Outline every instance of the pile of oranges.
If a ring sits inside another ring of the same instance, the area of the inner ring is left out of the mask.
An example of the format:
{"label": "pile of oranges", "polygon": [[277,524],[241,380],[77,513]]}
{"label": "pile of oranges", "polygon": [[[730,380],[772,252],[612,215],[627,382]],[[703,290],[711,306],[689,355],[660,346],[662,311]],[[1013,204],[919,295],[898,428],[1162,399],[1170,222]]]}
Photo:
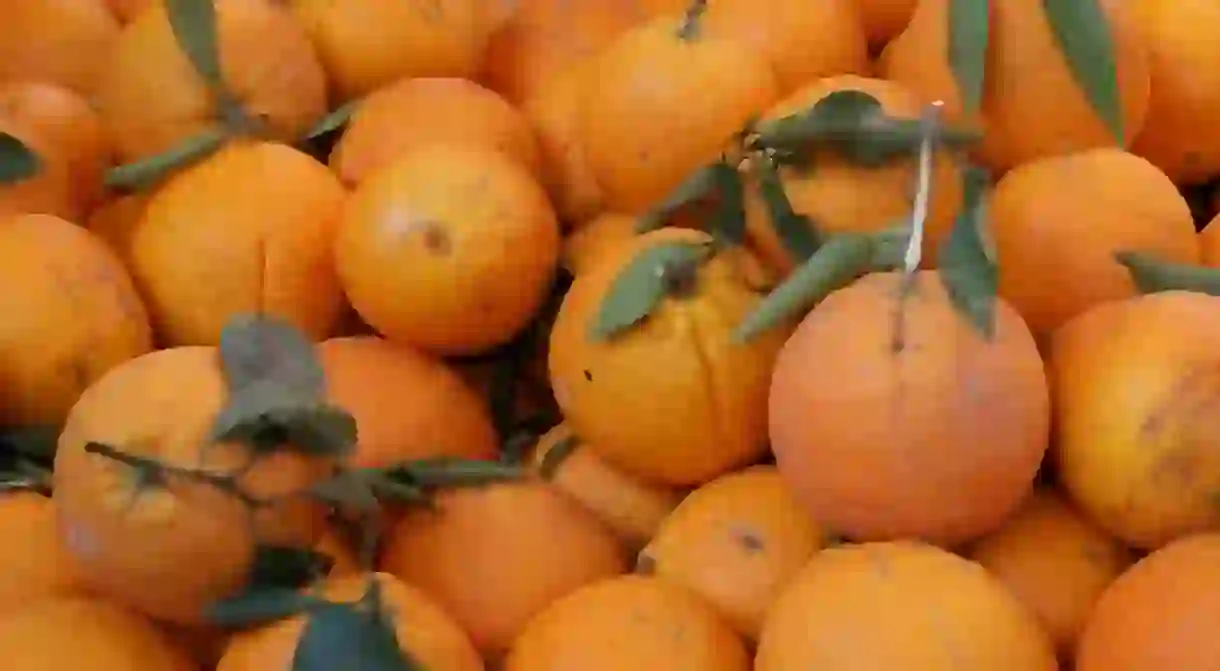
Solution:
{"label": "pile of oranges", "polygon": [[1220,24],[1217,0],[4,0],[0,9],[0,411],[0,646],[12,671],[482,671],[869,671],[1206,671],[1220,656],[1220,462],[1220,41],[1200,33]]}

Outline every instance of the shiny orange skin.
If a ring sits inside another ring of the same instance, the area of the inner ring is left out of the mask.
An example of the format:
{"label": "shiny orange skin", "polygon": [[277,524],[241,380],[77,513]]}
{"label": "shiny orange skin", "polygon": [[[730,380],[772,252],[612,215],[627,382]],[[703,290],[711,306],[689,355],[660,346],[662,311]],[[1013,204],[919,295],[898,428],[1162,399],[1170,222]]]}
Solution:
{"label": "shiny orange skin", "polygon": [[346,296],[365,321],[389,339],[442,355],[475,354],[508,341],[528,323],[545,302],[558,264],[560,233],[553,209],[534,177],[516,161],[494,150],[455,145],[430,145],[404,155],[371,176],[354,192],[344,210],[335,245],[335,259]]}
{"label": "shiny orange skin", "polygon": [[22,215],[0,219],[0,267],[4,268],[8,289],[0,293],[0,307],[8,315],[0,324],[0,425],[57,425],[62,423],[81,393],[113,367],[149,351],[153,344],[147,313],[131,279],[121,262],[99,238],[71,222],[48,215]]}
{"label": "shiny orange skin", "polygon": [[[102,62],[103,69],[94,98],[122,161],[129,162],[163,152],[190,138],[218,129],[222,123],[216,97],[176,42],[163,3],[156,3],[122,28],[113,48]],[[326,77],[305,31],[277,0],[216,0],[219,57],[222,79],[246,114],[260,125],[260,137],[294,142],[327,112]]]}
{"label": "shiny orange skin", "polygon": [[398,462],[429,457],[494,458],[498,450],[498,437],[482,400],[447,363],[409,347],[373,336],[330,338],[318,345],[318,352],[325,373],[328,400],[353,415],[359,428],[359,442],[349,464],[355,467],[384,467]]}
{"label": "shiny orange skin", "polygon": [[1032,483],[1047,448],[1051,407],[1043,364],[1033,338],[1015,310],[1001,300],[995,303],[995,336],[989,341],[957,312],[935,271],[918,271],[898,322],[898,297],[903,280],[900,272],[873,273],[828,296],[804,318],[779,355],[770,385],[770,441],[780,472],[798,497],[826,528],[857,541],[916,538],[952,546],[996,529],[1020,505]]}
{"label": "shiny orange skin", "polygon": [[64,86],[86,95],[93,91],[108,53],[119,34],[119,23],[109,10],[106,0],[4,0],[4,20],[0,24],[0,81],[23,80],[38,80]]}
{"label": "shiny orange skin", "polygon": [[528,121],[519,111],[493,91],[468,80],[454,77],[422,77],[399,80],[377,90],[362,100],[329,157],[329,165],[347,185],[355,185],[381,167],[419,147],[438,144],[467,145],[498,150],[515,159],[532,172],[541,170],[538,144]]}
{"label": "shiny orange skin", "polygon": [[0,536],[6,539],[6,550],[0,557],[0,616],[6,612],[28,607],[32,603],[46,599],[79,594],[81,589],[74,561],[64,547],[56,525],[56,504],[51,498],[35,491],[17,490],[0,494]]}
{"label": "shiny orange skin", "polygon": [[522,103],[522,111],[529,120],[539,142],[542,165],[542,183],[547,190],[563,224],[571,228],[599,213],[604,207],[603,194],[586,156],[579,114],[589,73],[597,61],[586,61],[549,80]]}
{"label": "shiny orange skin", "polygon": [[1035,618],[998,581],[977,564],[938,548],[910,541],[839,546],[819,552],[793,580],[768,613],[755,658],[754,671],[802,671],[819,668],[902,669],[906,671],[943,671],[957,665],[977,671],[1056,671],[1058,667],[1051,644]]}
{"label": "shiny orange skin", "polygon": [[[228,395],[216,348],[196,346],[161,350],[133,359],[110,371],[83,394],[70,413],[58,443],[53,478],[60,533],[78,565],[82,584],[91,592],[163,620],[190,625],[205,623],[206,606],[244,586],[254,557],[255,543],[310,548],[323,531],[325,507],[301,493],[327,475],[334,465],[326,458],[301,456],[289,448],[251,461],[249,446],[209,441],[212,424]],[[88,443],[100,443],[129,454],[175,466],[233,474],[246,494],[261,499],[279,499],[252,512],[239,497],[208,483],[171,477],[163,487],[145,486],[132,467],[85,451]]]}
{"label": "shiny orange skin", "polygon": [[749,671],[749,655],[740,639],[706,604],[682,589],[656,579],[632,575],[596,582],[572,593],[553,604],[532,620],[513,646],[504,663],[504,671],[560,671],[577,667],[585,671],[617,671],[621,669],[682,669],[692,671]]}

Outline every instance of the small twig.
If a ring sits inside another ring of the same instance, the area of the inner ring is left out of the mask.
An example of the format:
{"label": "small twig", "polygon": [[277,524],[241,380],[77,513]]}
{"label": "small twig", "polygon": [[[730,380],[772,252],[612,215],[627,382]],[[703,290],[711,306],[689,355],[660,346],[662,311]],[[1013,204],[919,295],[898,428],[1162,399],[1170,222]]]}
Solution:
{"label": "small twig", "polygon": [[106,444],[94,442],[89,442],[85,447],[86,452],[107,458],[136,470],[144,481],[150,483],[163,483],[168,477],[177,477],[212,486],[239,499],[244,505],[254,508],[266,506],[270,501],[254,497],[242,489],[237,478],[230,474],[213,473],[205,470],[169,465],[150,458],[133,455]]}
{"label": "small twig", "polygon": [[911,220],[911,231],[904,256],[903,275],[895,311],[895,324],[892,348],[895,353],[901,351],[905,344],[905,302],[914,287],[915,277],[921,263],[926,224],[933,185],[932,180],[934,150],[944,103],[937,100],[926,108],[920,120],[920,139],[914,199]]}

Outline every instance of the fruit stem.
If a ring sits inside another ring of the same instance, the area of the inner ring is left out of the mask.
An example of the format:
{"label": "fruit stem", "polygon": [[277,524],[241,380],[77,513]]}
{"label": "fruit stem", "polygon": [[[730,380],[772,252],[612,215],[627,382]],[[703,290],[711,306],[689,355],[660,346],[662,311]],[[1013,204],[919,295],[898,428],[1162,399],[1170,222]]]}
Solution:
{"label": "fruit stem", "polygon": [[691,40],[698,36],[699,20],[706,10],[708,5],[708,0],[693,0],[685,11],[682,23],[678,32],[678,37],[683,40]]}
{"label": "fruit stem", "polygon": [[665,262],[660,271],[666,295],[675,298],[690,298],[695,294],[697,286],[697,273],[699,265],[698,261],[691,259],[683,259]]}

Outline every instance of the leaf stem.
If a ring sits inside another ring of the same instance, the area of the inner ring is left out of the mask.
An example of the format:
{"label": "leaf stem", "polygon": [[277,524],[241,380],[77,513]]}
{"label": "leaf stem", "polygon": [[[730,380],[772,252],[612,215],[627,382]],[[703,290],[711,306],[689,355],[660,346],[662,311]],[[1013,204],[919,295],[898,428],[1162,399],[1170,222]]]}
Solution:
{"label": "leaf stem", "polygon": [[688,41],[697,37],[699,33],[699,23],[700,19],[707,9],[708,5],[708,0],[693,0],[684,13],[683,20],[678,32],[678,37],[683,40]]}

